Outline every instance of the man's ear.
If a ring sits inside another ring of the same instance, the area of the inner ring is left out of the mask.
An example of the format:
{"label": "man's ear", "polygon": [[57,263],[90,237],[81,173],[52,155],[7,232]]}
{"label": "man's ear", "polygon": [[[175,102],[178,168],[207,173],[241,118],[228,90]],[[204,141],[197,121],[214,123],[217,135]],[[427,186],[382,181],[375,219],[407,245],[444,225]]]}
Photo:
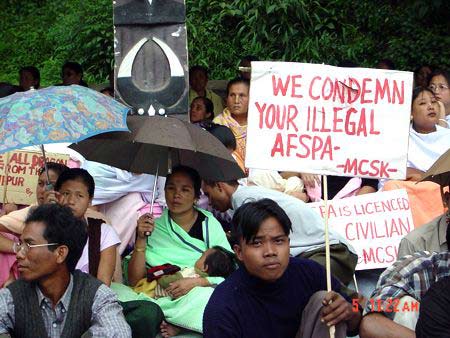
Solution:
{"label": "man's ear", "polygon": [[60,245],[62,246],[58,246],[57,248],[54,252],[57,256],[57,262],[58,264],[62,264],[66,261],[69,251],[68,247],[65,245]]}
{"label": "man's ear", "polygon": [[235,244],[233,245],[233,249],[238,260],[242,262],[243,261],[242,256],[242,250],[240,246],[241,245]]}
{"label": "man's ear", "polygon": [[203,264],[203,268],[202,266],[201,271],[207,273],[208,269],[208,265],[207,264]]}

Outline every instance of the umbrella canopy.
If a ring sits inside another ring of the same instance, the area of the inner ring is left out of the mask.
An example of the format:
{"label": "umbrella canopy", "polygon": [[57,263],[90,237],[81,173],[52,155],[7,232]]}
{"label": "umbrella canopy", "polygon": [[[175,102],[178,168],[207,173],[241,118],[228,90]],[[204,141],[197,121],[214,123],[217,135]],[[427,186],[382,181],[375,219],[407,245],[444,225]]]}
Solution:
{"label": "umbrella canopy", "polygon": [[107,96],[85,87],[73,85],[71,86],[56,86],[38,90],[31,90],[14,94],[0,99],[0,149],[0,153],[26,146],[59,142],[76,142],[96,134],[109,131],[128,130],[126,124],[126,116],[129,108]]}
{"label": "umbrella canopy", "polygon": [[444,187],[450,185],[450,148],[445,153],[438,158],[438,159],[423,176],[421,181],[432,181]]}
{"label": "umbrella canopy", "polygon": [[245,176],[243,172],[223,144],[211,134],[197,126],[174,118],[155,116],[151,117],[129,116],[127,120],[128,126],[131,132],[114,132],[101,134],[69,146],[87,159],[106,164],[135,173],[159,174],[165,176],[169,171],[171,167],[180,164],[192,167],[197,170],[203,179],[226,181],[241,178]]}

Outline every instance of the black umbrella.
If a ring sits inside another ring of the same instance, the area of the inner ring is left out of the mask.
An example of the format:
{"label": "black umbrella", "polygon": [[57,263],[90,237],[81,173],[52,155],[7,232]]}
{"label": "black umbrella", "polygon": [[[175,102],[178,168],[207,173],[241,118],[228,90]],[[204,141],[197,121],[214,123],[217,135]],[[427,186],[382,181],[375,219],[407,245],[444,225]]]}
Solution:
{"label": "black umbrella", "polygon": [[196,169],[204,180],[227,181],[241,178],[245,175],[233,158],[228,150],[221,142],[208,132],[198,126],[174,118],[157,116],[151,117],[129,116],[126,121],[131,132],[111,132],[98,135],[71,145],[70,147],[83,155],[86,159],[106,164],[135,173],[145,173],[164,176],[169,173],[172,166],[185,165]]}

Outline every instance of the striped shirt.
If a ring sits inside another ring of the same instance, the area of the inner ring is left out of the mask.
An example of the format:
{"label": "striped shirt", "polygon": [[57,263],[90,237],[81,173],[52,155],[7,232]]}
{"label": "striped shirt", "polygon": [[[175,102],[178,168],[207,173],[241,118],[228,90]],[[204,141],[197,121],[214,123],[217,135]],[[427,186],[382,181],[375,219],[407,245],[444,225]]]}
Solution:
{"label": "striped shirt", "polygon": [[450,275],[450,252],[430,253],[426,251],[422,251],[414,254],[405,256],[397,261],[383,272],[380,277],[375,290],[373,291],[365,308],[364,314],[372,312],[381,312],[391,319],[395,316],[395,311],[383,311],[387,309],[392,309],[393,300],[398,300],[405,296],[409,296],[420,302],[423,296],[434,283]]}

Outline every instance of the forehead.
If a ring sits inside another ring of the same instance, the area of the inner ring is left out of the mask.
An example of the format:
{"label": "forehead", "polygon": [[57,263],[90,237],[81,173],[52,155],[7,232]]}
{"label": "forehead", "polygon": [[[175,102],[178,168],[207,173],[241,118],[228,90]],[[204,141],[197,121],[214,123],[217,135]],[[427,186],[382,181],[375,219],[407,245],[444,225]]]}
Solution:
{"label": "forehead", "polygon": [[[58,176],[58,174],[54,171],[51,169],[49,169],[48,172],[50,180],[54,180],[53,179],[57,180]],[[45,170],[39,175],[39,179],[42,180],[46,180],[47,176]]]}
{"label": "forehead", "polygon": [[46,228],[46,224],[42,222],[28,222],[30,223],[26,223],[22,234],[21,237],[22,240],[30,239],[39,240],[43,240],[43,234]]}
{"label": "forehead", "polygon": [[229,89],[229,94],[234,93],[247,93],[248,95],[249,87],[244,83],[237,83],[232,85],[231,85]]}
{"label": "forehead", "polygon": [[430,82],[433,83],[439,83],[448,84],[446,78],[442,75],[436,75],[435,77],[434,75]]}
{"label": "forehead", "polygon": [[171,175],[167,183],[167,185],[173,184],[186,185],[193,187],[193,183],[189,176],[186,174],[181,172],[177,172],[177,173]]}
{"label": "forehead", "polygon": [[61,186],[60,190],[68,190],[75,191],[88,192],[88,188],[86,184],[80,179],[72,179],[74,180],[69,180],[64,182]]}
{"label": "forehead", "polygon": [[415,101],[420,100],[432,98],[434,97],[434,95],[427,91],[423,91],[416,97]]}
{"label": "forehead", "polygon": [[262,222],[255,236],[256,237],[276,237],[280,236],[285,235],[283,228],[280,223],[277,219],[273,217],[269,217]]}

